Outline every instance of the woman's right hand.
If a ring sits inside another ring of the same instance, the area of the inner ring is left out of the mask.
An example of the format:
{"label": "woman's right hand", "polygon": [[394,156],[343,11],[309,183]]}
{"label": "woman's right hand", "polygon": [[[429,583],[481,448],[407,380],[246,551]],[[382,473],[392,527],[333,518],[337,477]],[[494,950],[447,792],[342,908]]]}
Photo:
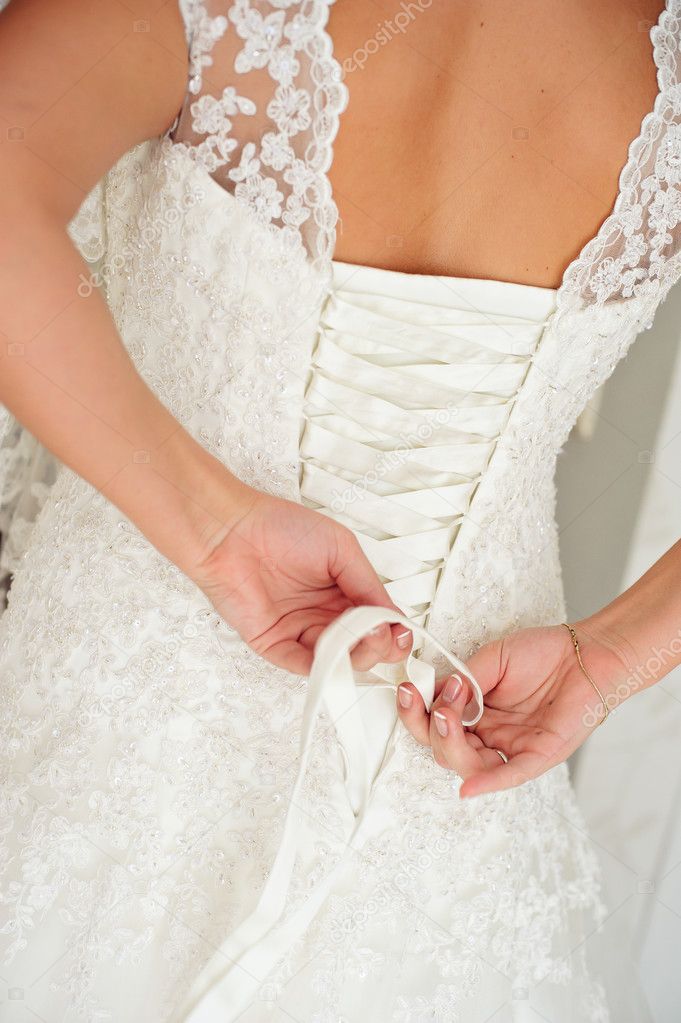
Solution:
{"label": "woman's right hand", "polygon": [[[238,499],[240,507],[227,532],[189,575],[209,598],[219,613],[257,653],[273,664],[298,674],[309,675],[316,641],[326,626],[347,608],[363,604],[381,606],[400,611],[391,600],[352,532],[326,515],[295,502],[278,498],[244,486]],[[380,662],[399,662],[407,656],[412,644],[412,633],[403,626],[383,624],[373,633],[360,638],[351,652],[351,662],[357,670],[367,670]]]}

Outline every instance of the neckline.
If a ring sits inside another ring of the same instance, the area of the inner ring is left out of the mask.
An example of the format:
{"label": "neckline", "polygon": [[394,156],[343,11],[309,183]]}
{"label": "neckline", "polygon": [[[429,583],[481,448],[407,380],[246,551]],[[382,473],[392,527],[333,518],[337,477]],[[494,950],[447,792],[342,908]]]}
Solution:
{"label": "neckline", "polygon": [[[545,289],[538,285],[518,285],[541,290],[554,291],[557,311],[562,307],[567,296],[568,282],[579,266],[604,237],[623,206],[625,193],[625,180],[631,176],[631,171],[636,165],[638,152],[644,141],[646,130],[650,121],[657,117],[667,91],[663,79],[662,47],[657,44],[656,39],[660,32],[663,23],[671,13],[671,5],[678,0],[664,0],[664,5],[656,20],[651,26],[648,33],[653,62],[656,69],[657,91],[652,107],[643,116],[638,134],[629,143],[625,160],[620,170],[617,181],[617,191],[612,207],[596,232],[582,247],[575,257],[565,267],[557,288]],[[329,141],[329,157],[325,176],[330,196],[333,201],[333,191],[328,173],[333,160],[333,151],[340,120],[349,100],[349,92],[344,83],[345,101],[336,118],[336,130]],[[342,68],[336,57],[333,39],[328,30],[328,8],[327,21],[322,31],[326,39],[327,52],[333,64],[337,81],[342,83]],[[499,284],[513,284],[518,283],[491,278],[458,278],[448,275],[438,275],[444,280],[492,280]],[[344,262],[335,259],[332,252],[330,258],[331,263]],[[337,0],[326,0],[330,7]],[[370,264],[346,264],[366,267]],[[377,270],[385,268],[372,267]]]}
{"label": "neckline", "polygon": [[527,292],[540,292],[548,296],[557,294],[558,288],[502,280],[497,278],[475,277],[446,274],[432,274],[399,270],[360,263],[353,263],[343,260],[331,258],[332,266],[342,269],[362,271],[405,279],[410,282],[419,280],[440,281],[445,284],[459,284],[464,286],[480,284],[500,289],[523,289]]}

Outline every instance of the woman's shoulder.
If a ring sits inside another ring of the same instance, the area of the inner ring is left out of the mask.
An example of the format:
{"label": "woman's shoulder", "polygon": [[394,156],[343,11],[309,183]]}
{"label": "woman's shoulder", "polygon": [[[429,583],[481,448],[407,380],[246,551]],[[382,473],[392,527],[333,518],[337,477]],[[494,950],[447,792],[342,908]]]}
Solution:
{"label": "woman's shoulder", "polygon": [[121,156],[138,143],[163,133],[173,122],[186,96],[188,69],[186,26],[179,4],[139,3],[134,10],[119,4],[92,5],[88,0],[59,1],[25,0],[20,3],[10,2],[0,18],[0,61],[4,118],[16,128],[13,138],[30,134],[30,147],[5,144],[0,165],[5,194],[13,194],[12,179],[28,184],[68,223],[84,197]]}

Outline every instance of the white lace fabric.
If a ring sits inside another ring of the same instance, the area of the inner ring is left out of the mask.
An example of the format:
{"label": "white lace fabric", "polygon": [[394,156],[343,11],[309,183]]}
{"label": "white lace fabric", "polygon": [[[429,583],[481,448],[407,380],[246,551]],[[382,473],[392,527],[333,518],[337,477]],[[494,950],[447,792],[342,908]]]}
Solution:
{"label": "white lace fabric", "polygon": [[328,2],[254,2],[243,0],[227,5],[212,1],[190,5],[191,63],[187,102],[171,135],[212,177],[248,206],[262,223],[275,225],[296,248],[302,244],[315,264],[323,268],[334,243],[337,214],[327,176],[340,113],[347,103],[347,91],[331,52],[331,42],[325,30],[328,14]]}
{"label": "white lace fabric", "polygon": [[[2,838],[0,845],[2,973],[24,992],[27,1009],[51,1021],[169,1019],[222,941],[251,913],[274,859],[296,772],[306,681],[270,667],[247,648],[200,594],[94,489],[62,466],[54,484],[31,492],[42,508],[16,545],[9,607],[0,619]],[[188,430],[247,484],[298,501],[307,489],[300,444],[310,372],[324,304],[331,291],[335,209],[326,175],[345,94],[326,30],[327,0],[217,3],[184,2],[192,65],[186,102],[173,132],[135,147],[111,169],[70,228],[77,245],[92,258],[123,341],[144,378]],[[540,1014],[556,1023],[607,1021],[606,999],[590,958],[593,928],[604,918],[596,862],[564,765],[515,790],[466,803],[456,797],[458,782],[402,729],[371,802],[371,829],[358,850],[346,848],[353,818],[345,793],[343,753],[330,716],[322,715],[314,734],[301,806],[310,831],[296,862],[284,915],[288,919],[343,856],[349,870],[255,995],[239,1023],[264,1023],[287,1015],[320,1023],[516,1020]],[[630,150],[614,212],[568,269],[525,373],[508,383],[514,400],[446,552],[435,551],[439,573],[428,606],[428,629],[443,646],[465,660],[482,643],[522,626],[552,624],[565,618],[554,508],[554,462],[577,416],[652,316],[679,274],[681,84],[678,76],[681,1],[671,0],[652,34],[661,93]],[[21,475],[34,456],[8,416],[1,460],[17,507]]]}
{"label": "white lace fabric", "polygon": [[[395,748],[397,720],[393,698],[386,700],[378,687],[368,682],[367,700],[358,700],[357,681],[350,662],[350,650],[357,638],[383,622],[398,623],[420,631],[408,617],[385,608],[364,606],[351,608],[337,618],[319,639],[309,679],[300,740],[300,758],[278,849],[266,882],[253,911],[222,944],[196,980],[177,1016],[189,1023],[209,1023],[214,1019],[234,1020],[252,1005],[253,998],[271,971],[313,921],[324,901],[353,866],[351,856],[340,855],[331,869],[290,917],[284,915],[294,863],[309,841],[305,812],[301,812],[300,798],[309,759],[313,729],[324,704],[331,717],[345,753],[345,788],[354,819],[351,832],[346,838],[348,849],[358,848],[360,838],[365,840],[372,821],[372,794],[379,785]],[[405,676],[415,684],[428,710],[433,704],[436,675],[432,667],[420,661],[413,648],[404,667]],[[467,673],[474,692],[475,713],[463,717],[466,724],[475,725],[483,714],[483,699],[479,684]],[[466,673],[466,666],[443,647],[441,651],[453,669]],[[382,719],[379,729],[374,726],[377,711]],[[393,690],[393,682],[384,687]]]}
{"label": "white lace fabric", "polygon": [[[303,249],[316,267],[328,278],[337,214],[326,173],[331,163],[333,142],[348,95],[325,28],[330,0],[243,0],[230,4],[217,0],[180,0],[190,51],[190,75],[185,103],[169,135],[217,182],[250,209],[259,222],[283,234],[292,249]],[[655,310],[681,272],[678,152],[680,148],[679,6],[677,0],[668,0],[659,21],[650,31],[659,88],[653,110],[645,116],[621,173],[615,206],[599,230],[567,268],[557,297],[560,315],[632,297],[638,300],[635,314],[640,328],[650,323]],[[22,542],[8,540],[0,554],[0,573],[12,571],[35,517],[16,513],[16,499],[6,496],[30,481],[30,470],[17,446],[16,422],[0,409],[0,517],[6,534],[15,529]],[[96,264],[106,246],[106,177],[88,194],[70,228],[84,258]],[[623,340],[612,360],[597,370],[606,378],[631,341]],[[48,481],[54,476],[54,465],[41,453]],[[33,492],[24,507],[40,508]],[[574,323],[566,324],[566,337],[575,329]]]}

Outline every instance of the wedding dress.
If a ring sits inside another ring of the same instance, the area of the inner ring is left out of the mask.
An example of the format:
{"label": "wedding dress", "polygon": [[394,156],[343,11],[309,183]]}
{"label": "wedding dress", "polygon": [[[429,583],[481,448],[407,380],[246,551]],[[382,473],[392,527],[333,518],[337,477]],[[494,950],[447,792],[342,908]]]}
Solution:
{"label": "wedding dress", "polygon": [[[6,415],[2,459],[9,501],[13,582],[0,626],[2,811],[0,934],[11,1019],[266,1023],[287,1018],[312,1023],[607,1021],[609,997],[595,944],[605,913],[594,854],[564,764],[513,790],[460,802],[457,775],[442,769],[396,720],[391,673],[355,673],[356,698],[340,708],[343,651],[324,644],[310,681],[275,668],[253,653],[200,592],[92,487],[62,465],[54,482],[42,480],[31,439]],[[614,210],[554,290],[487,280],[404,274],[332,261],[336,212],[326,175],[346,94],[326,31],[328,0],[183,4],[192,65],[185,106],[169,133],[131,149],[92,191],[70,228],[92,270],[81,289],[100,285],[137,369],[185,427],[246,483],[318,509],[352,528],[394,599],[416,626],[417,648],[407,664],[425,689],[451,658],[466,658],[484,642],[524,626],[553,624],[566,618],[554,509],[554,462],[579,412],[651,318],[681,272],[679,0],[671,0],[651,34],[661,90],[629,152]],[[33,480],[31,521],[17,513],[27,470]],[[309,703],[325,685],[329,700],[312,716]],[[645,1019],[631,995],[631,1020]]]}

